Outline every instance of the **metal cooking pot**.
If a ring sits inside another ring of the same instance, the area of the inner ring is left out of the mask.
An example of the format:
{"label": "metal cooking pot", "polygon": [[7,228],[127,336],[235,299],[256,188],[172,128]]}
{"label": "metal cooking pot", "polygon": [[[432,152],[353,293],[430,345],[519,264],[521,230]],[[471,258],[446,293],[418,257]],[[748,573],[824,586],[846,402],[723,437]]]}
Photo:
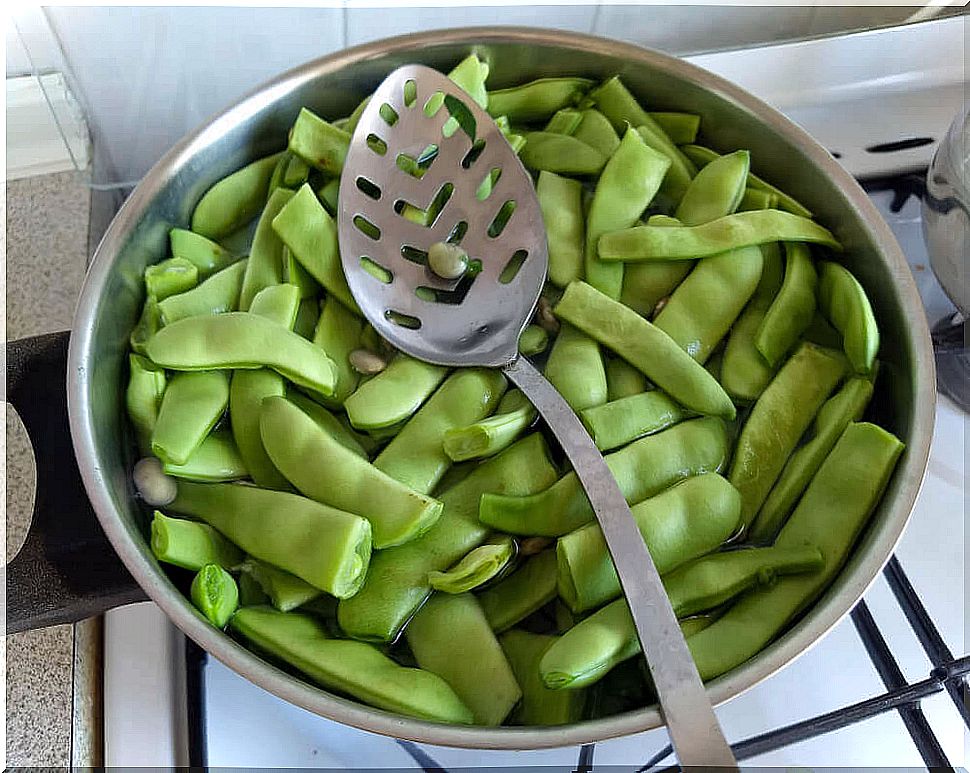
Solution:
{"label": "metal cooking pot", "polygon": [[[737,696],[787,664],[814,644],[854,606],[891,554],[909,518],[924,474],[935,412],[934,360],[922,306],[905,260],[890,231],[855,180],[802,130],[760,101],[722,79],[674,57],[606,39],[557,31],[496,27],[419,33],[372,43],[333,54],[293,70],[264,85],[178,144],[147,174],[118,213],[97,250],[77,307],[67,363],[67,402],[77,468],[73,465],[63,426],[63,339],[37,339],[8,350],[11,402],[19,409],[38,452],[38,497],[33,528],[23,551],[8,567],[8,604],[12,629],[67,620],[148,594],[183,632],[223,663],[281,698],[336,721],[386,735],[436,744],[474,748],[532,749],[589,742],[655,728],[663,723],[657,707],[553,729],[445,726],[395,715],[329,694],[270,665],[204,621],[153,558],[148,545],[148,514],[134,498],[129,477],[135,451],[123,412],[127,338],[143,302],[142,270],[165,255],[169,227],[187,224],[195,202],[213,182],[257,157],[277,150],[302,105],[332,119],[349,113],[395,66],[417,61],[446,71],[472,50],[490,62],[492,88],[546,76],[580,74],[600,79],[619,73],[636,96],[655,109],[695,111],[703,116],[704,141],[721,150],[750,148],[757,173],[781,185],[813,210],[846,246],[844,260],[870,294],[882,330],[882,365],[870,416],[905,441],[907,448],[880,505],[852,557],[831,588],[786,634],[745,664],[708,684],[709,697],[716,705]],[[72,488],[77,469],[102,529],[139,588],[134,585],[85,519],[86,500]]]}

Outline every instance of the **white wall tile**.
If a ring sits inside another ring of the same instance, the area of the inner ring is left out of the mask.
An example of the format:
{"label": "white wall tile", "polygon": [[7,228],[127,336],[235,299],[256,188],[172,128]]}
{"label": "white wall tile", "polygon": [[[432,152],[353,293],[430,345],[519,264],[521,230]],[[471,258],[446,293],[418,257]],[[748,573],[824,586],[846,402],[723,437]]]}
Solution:
{"label": "white wall tile", "polygon": [[514,5],[468,6],[448,5],[436,7],[405,7],[398,5],[375,6],[375,4],[349,0],[347,22],[347,45],[354,45],[385,37],[420,31],[458,27],[493,25],[514,25],[561,29],[585,33],[591,32],[597,10],[596,3],[553,5],[548,4],[530,5]]}

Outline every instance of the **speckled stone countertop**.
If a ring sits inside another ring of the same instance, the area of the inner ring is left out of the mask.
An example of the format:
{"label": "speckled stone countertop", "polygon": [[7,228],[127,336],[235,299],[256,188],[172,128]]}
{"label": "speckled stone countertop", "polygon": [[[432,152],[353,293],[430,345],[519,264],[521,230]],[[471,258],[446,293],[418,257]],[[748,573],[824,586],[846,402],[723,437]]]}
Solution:
{"label": "speckled stone countertop", "polygon": [[[6,636],[6,759],[8,766],[66,766],[96,764],[100,757],[98,746],[100,661],[99,622],[91,621],[74,626],[66,625]],[[16,180],[6,184],[6,337],[10,340],[69,328],[86,267],[90,192],[81,173],[70,172]],[[34,475],[32,452],[16,413],[6,405],[6,556],[8,561],[18,551],[28,527],[33,504]]]}

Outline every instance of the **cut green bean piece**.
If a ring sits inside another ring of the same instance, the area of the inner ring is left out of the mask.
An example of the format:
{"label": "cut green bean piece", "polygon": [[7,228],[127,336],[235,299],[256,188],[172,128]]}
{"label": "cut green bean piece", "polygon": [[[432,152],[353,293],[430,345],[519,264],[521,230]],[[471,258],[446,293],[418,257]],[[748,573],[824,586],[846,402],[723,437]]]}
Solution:
{"label": "cut green bean piece", "polygon": [[313,298],[304,298],[299,304],[296,318],[292,330],[306,340],[312,340],[320,317],[320,302]]}
{"label": "cut green bean piece", "polygon": [[164,463],[184,464],[199,446],[221,417],[228,403],[229,389],[228,379],[225,373],[218,371],[203,371],[199,372],[175,374],[170,380],[163,396],[156,423],[152,433],[151,451]]}
{"label": "cut green bean piece", "polygon": [[148,296],[145,301],[139,318],[129,337],[129,343],[133,351],[140,355],[145,355],[148,341],[163,325],[159,304],[154,298]]}
{"label": "cut green bean piece", "polygon": [[567,324],[562,326],[554,342],[544,369],[544,376],[560,393],[575,413],[605,402],[607,398],[607,385],[603,359],[598,342],[575,327]]}
{"label": "cut green bean piece", "polygon": [[842,251],[842,246],[828,230],[815,222],[777,209],[735,213],[698,226],[675,228],[651,226],[638,226],[605,234],[598,242],[600,259],[611,261],[630,261],[664,259],[684,260],[710,256],[732,249],[775,241],[793,241],[817,243],[836,251]]}
{"label": "cut green bean piece", "polygon": [[606,264],[599,260],[597,249],[598,240],[603,234],[632,226],[654,198],[670,166],[669,159],[648,146],[636,131],[628,128],[613,155],[609,159],[597,183],[587,220],[584,259],[585,276],[588,283],[613,299],[619,299],[622,289],[624,268],[621,263]]}
{"label": "cut green bean piece", "polygon": [[324,207],[329,215],[333,217],[337,216],[337,208],[340,177],[330,180],[321,187],[317,189],[316,194],[318,199]]}
{"label": "cut green bean piece", "polygon": [[282,283],[283,279],[283,243],[272,227],[272,221],[294,195],[292,191],[279,187],[271,195],[259,219],[254,236],[240,294],[239,309],[243,311],[248,310],[256,294],[264,288]]}
{"label": "cut green bean piece", "polygon": [[456,565],[445,571],[432,570],[428,575],[428,583],[434,590],[450,594],[460,594],[474,589],[494,579],[507,569],[515,555],[515,544],[511,537],[506,536],[476,547],[462,558]]}
{"label": "cut green bean piece", "polygon": [[219,181],[206,191],[194,209],[191,222],[191,230],[209,239],[217,241],[249,223],[261,211],[266,200],[270,178],[282,152],[258,160],[242,168]]}
{"label": "cut green bean piece", "polygon": [[479,499],[486,492],[525,495],[543,490],[555,481],[556,473],[541,435],[534,432],[500,454],[476,467],[462,480],[438,495],[443,505],[442,515],[427,533],[408,544],[377,552],[374,556],[364,585],[354,598],[341,602],[338,609],[338,620],[342,629],[351,637],[391,642],[431,591],[427,578],[429,571],[446,569],[487,538],[489,529],[478,521]]}
{"label": "cut green bean piece", "polygon": [[742,521],[745,528],[749,526],[781,472],[788,458],[825,400],[845,374],[846,362],[840,353],[803,343],[785,364],[758,399],[742,428],[734,453],[729,479],[742,495]]}
{"label": "cut green bean piece", "polygon": [[750,539],[756,542],[769,542],[773,540],[826,457],[848,425],[860,419],[873,393],[873,386],[869,379],[858,377],[847,380],[843,387],[820,408],[815,418],[813,437],[793,452],[752,525]]}
{"label": "cut green bean piece", "polygon": [[227,267],[237,260],[232,253],[219,244],[195,232],[179,228],[172,228],[169,233],[170,246],[173,257],[182,258],[189,261],[195,265],[201,280]]}
{"label": "cut green bean piece", "polygon": [[495,414],[471,425],[449,429],[444,435],[443,448],[453,462],[457,462],[493,456],[508,447],[533,424],[537,415],[535,408],[519,390],[511,390],[503,398]]}
{"label": "cut green bean piece", "polygon": [[560,78],[544,78],[514,87],[488,92],[488,111],[491,116],[507,116],[509,121],[519,123],[541,122],[550,118],[556,111],[575,105],[593,83],[590,79],[575,77],[562,77]]}
{"label": "cut green bean piece", "polygon": [[305,496],[329,506],[367,518],[371,522],[374,548],[379,549],[405,543],[427,531],[440,515],[443,506],[439,501],[412,491],[342,445],[298,407],[281,397],[267,397],[262,401],[260,409],[260,430],[265,450],[278,470]]}
{"label": "cut green bean piece", "polygon": [[294,284],[275,284],[262,289],[254,297],[248,312],[274,321],[291,330],[295,323],[300,302],[299,290]]}
{"label": "cut green bean piece", "polygon": [[224,628],[239,605],[239,595],[236,583],[232,576],[221,567],[215,564],[207,564],[198,572],[191,585],[190,596],[193,603],[212,625],[218,628]]}
{"label": "cut green bean piece", "polygon": [[169,369],[190,371],[213,369],[270,367],[296,384],[326,397],[331,396],[336,380],[336,369],[329,357],[310,342],[282,326],[259,316],[244,311],[183,319],[162,329],[150,340],[147,350],[150,360]]}
{"label": "cut green bean piece", "polygon": [[189,480],[215,482],[238,480],[250,475],[231,434],[228,430],[217,430],[210,433],[191,454],[184,464],[163,463],[163,470],[165,474]]}
{"label": "cut green bean piece", "polygon": [[342,405],[350,394],[356,390],[359,382],[359,374],[352,366],[349,359],[350,353],[361,346],[360,341],[363,328],[363,320],[345,307],[336,298],[329,298],[324,303],[313,337],[313,342],[324,350],[334,362],[337,370],[337,378],[334,393],[331,399],[336,405]]}
{"label": "cut green bean piece", "polygon": [[747,187],[738,206],[738,211],[747,211],[777,208],[778,202],[778,197],[774,193],[749,187]]}
{"label": "cut green bean piece", "polygon": [[281,490],[291,490],[288,481],[276,468],[265,451],[259,431],[259,408],[263,399],[270,396],[283,396],[286,392],[286,382],[280,374],[270,369],[238,370],[233,373],[230,388],[229,408],[232,431],[237,447],[254,482],[262,488]]}
{"label": "cut green bean piece", "polygon": [[554,599],[557,593],[556,588],[557,564],[555,550],[546,550],[526,559],[522,565],[506,578],[478,595],[478,599],[490,625],[497,634],[507,630]]}
{"label": "cut green bean piece", "polygon": [[292,155],[288,160],[283,172],[282,183],[285,187],[292,189],[296,189],[306,182],[309,171],[309,165],[302,159]]}
{"label": "cut green bean piece", "polygon": [[[711,473],[690,477],[655,496],[633,506],[632,513],[659,573],[663,575],[693,559],[715,550],[735,533],[739,524],[741,502],[737,491],[720,475]],[[596,523],[588,524],[560,538],[557,546],[559,595],[573,611],[580,612],[595,608],[621,594],[620,585],[601,531]]]}
{"label": "cut green bean piece", "polygon": [[288,147],[290,151],[312,166],[329,175],[340,176],[350,143],[351,134],[335,127],[306,108],[302,108],[290,134]]}
{"label": "cut green bean piece", "polygon": [[158,368],[143,356],[132,353],[129,356],[129,379],[126,391],[126,410],[133,426],[139,447],[143,454],[151,453],[151,439],[166,386],[166,378],[164,369]]}
{"label": "cut green bean piece", "polygon": [[208,524],[169,517],[155,509],[151,526],[150,544],[153,555],[159,560],[188,570],[197,571],[207,564],[215,564],[228,569],[235,567],[243,560],[243,552]]}
{"label": "cut green bean piece", "polygon": [[443,437],[448,430],[479,421],[493,412],[507,386],[504,376],[498,371],[479,369],[460,369],[448,377],[374,461],[376,467],[417,492],[426,493],[431,492],[452,462],[443,449]]}
{"label": "cut green bean piece", "polygon": [[342,269],[338,250],[337,231],[335,222],[308,185],[303,185],[273,220],[272,227],[307,272],[323,286],[327,292],[356,314],[361,313],[351,293]]}
{"label": "cut green bean piece", "polygon": [[732,419],[736,413],[733,403],[715,379],[667,334],[621,303],[610,298],[582,281],[570,285],[554,310],[558,317],[576,326],[637,368],[651,381],[686,408],[701,414],[708,414]]}
{"label": "cut green bean piece", "polygon": [[611,402],[644,392],[648,389],[648,383],[644,375],[638,370],[624,360],[616,357],[611,357],[606,361],[605,368],[607,386],[608,400]]}
{"label": "cut green bean piece", "polygon": [[650,111],[648,114],[670,139],[677,146],[695,142],[702,118],[698,115],[684,112],[660,112]]}
{"label": "cut green bean piece", "polygon": [[238,307],[242,285],[248,261],[243,259],[214,274],[194,288],[183,293],[169,297],[160,302],[157,307],[164,324],[168,325],[188,317],[210,314],[218,314],[235,311]]}
{"label": "cut green bean piece", "polygon": [[488,107],[488,95],[485,85],[489,71],[489,64],[480,60],[475,53],[469,55],[448,73],[448,77],[465,91],[478,105],[484,109]]}
{"label": "cut green bean piece", "polygon": [[318,588],[340,598],[347,598],[357,592],[366,575],[371,549],[371,528],[369,522],[358,516],[326,506],[294,494],[231,483],[204,484],[179,481],[177,498],[170,506],[173,511],[203,519],[248,553],[294,574]]}
{"label": "cut green bean piece", "polygon": [[881,428],[866,422],[849,425],[814,477],[796,509],[775,540],[775,548],[789,548],[813,545],[822,552],[824,567],[816,573],[780,578],[772,587],[756,589],[744,595],[716,622],[687,641],[702,679],[708,680],[728,671],[756,654],[822,593],[842,567],[859,535],[879,501],[903,448],[899,440]]}
{"label": "cut green bean piece", "polygon": [[789,352],[811,322],[816,310],[817,275],[807,245],[796,243],[785,243],[785,269],[784,280],[778,294],[766,311],[755,338],[755,345],[770,365],[775,366],[779,364],[783,356]]}
{"label": "cut green bean piece", "polygon": [[499,726],[523,696],[510,666],[475,597],[470,594],[451,595],[436,594],[416,613],[405,630],[407,641],[420,667],[437,674],[446,680],[472,712],[477,724]]}
{"label": "cut green bean piece", "polygon": [[145,281],[147,294],[160,301],[170,296],[187,291],[197,285],[199,276],[198,270],[193,263],[183,258],[174,257],[147,267],[145,271]]}
{"label": "cut green bean piece", "polygon": [[536,171],[544,171],[564,175],[592,176],[599,174],[608,160],[599,151],[579,140],[567,135],[548,132],[529,132],[525,137],[525,144],[519,154],[523,164],[529,169]]}
{"label": "cut green bean piece", "polygon": [[519,353],[528,356],[532,356],[542,353],[548,348],[549,338],[548,332],[543,328],[537,325],[530,324],[525,328],[520,336],[518,346]]}
{"label": "cut green bean piece", "polygon": [[844,350],[850,362],[857,373],[865,374],[871,372],[879,346],[879,334],[872,308],[864,289],[858,281],[844,266],[828,261],[822,261],[818,289],[819,305],[823,314],[842,335]]}
{"label": "cut green bean piece", "polygon": [[297,286],[301,300],[313,300],[315,303],[321,294],[321,286],[292,254],[288,247],[284,245],[283,254],[283,281]]}
{"label": "cut green bean piece", "polygon": [[523,693],[522,700],[513,713],[512,718],[515,724],[530,726],[551,726],[573,723],[582,719],[586,696],[584,690],[553,691],[545,687],[539,676],[539,663],[542,655],[558,637],[537,634],[522,630],[512,630],[501,636],[499,640]]}
{"label": "cut green bean piece", "polygon": [[283,612],[291,611],[322,595],[322,591],[294,575],[265,562],[250,556],[240,566],[240,571],[252,577],[260,586],[275,608]]}
{"label": "cut green bean piece", "polygon": [[580,124],[582,120],[582,113],[576,109],[570,108],[564,108],[556,112],[549,120],[543,130],[544,132],[568,135],[573,135]]}
{"label": "cut green bean piece", "polygon": [[[748,186],[757,190],[762,190],[777,196],[779,209],[807,218],[812,218],[813,213],[793,198],[750,172],[749,174]],[[718,153],[705,147],[689,144],[679,148],[697,167],[702,168],[712,161],[720,157]]]}
{"label": "cut green bean piece", "polygon": [[597,150],[607,158],[613,155],[620,143],[620,138],[610,122],[604,115],[597,110],[590,108],[581,111],[582,120],[571,135]]}
{"label": "cut green bean piece", "polygon": [[598,449],[605,451],[616,449],[636,439],[665,429],[689,415],[666,394],[659,390],[653,390],[636,394],[583,410],[579,416]]}
{"label": "cut green bean piece", "polygon": [[399,353],[384,370],[362,384],[344,400],[344,407],[352,425],[359,429],[375,429],[397,425],[411,417],[437,388],[448,374],[448,368],[424,362]]}
{"label": "cut green bean piece", "polygon": [[246,607],[268,605],[270,601],[269,597],[251,574],[243,572],[238,576],[237,583],[239,589],[240,607]]}
{"label": "cut green bean piece", "polygon": [[544,171],[539,174],[536,190],[546,231],[549,251],[549,280],[562,288],[570,282],[580,278],[583,268],[584,232],[584,219],[582,205],[582,184],[578,181]]}
{"label": "cut green bean piece", "polygon": [[472,714],[446,682],[438,676],[419,669],[402,667],[370,644],[330,638],[322,622],[308,615],[280,612],[269,607],[246,607],[238,611],[230,621],[232,629],[261,650],[281,659],[308,676],[326,689],[339,691],[378,708],[431,721],[470,724],[473,720]]}
{"label": "cut green bean piece", "polygon": [[826,347],[841,350],[843,349],[843,340],[841,334],[824,318],[820,312],[816,312],[808,326],[803,333],[804,340]]}
{"label": "cut green bean piece", "polygon": [[[728,452],[728,436],[724,422],[717,418],[707,417],[683,422],[660,433],[642,438],[620,450],[607,455],[605,459],[628,503],[635,504],[659,493],[684,478],[708,472],[720,472],[726,464]],[[486,493],[480,501],[479,518],[483,524],[508,533],[556,537],[571,532],[593,519],[593,512],[574,472],[570,472],[546,490],[530,496],[512,496]]]}
{"label": "cut green bean piece", "polygon": [[335,440],[356,455],[364,459],[369,457],[368,449],[371,441],[367,436],[357,433],[327,409],[295,389],[287,390],[286,398],[301,409]]}

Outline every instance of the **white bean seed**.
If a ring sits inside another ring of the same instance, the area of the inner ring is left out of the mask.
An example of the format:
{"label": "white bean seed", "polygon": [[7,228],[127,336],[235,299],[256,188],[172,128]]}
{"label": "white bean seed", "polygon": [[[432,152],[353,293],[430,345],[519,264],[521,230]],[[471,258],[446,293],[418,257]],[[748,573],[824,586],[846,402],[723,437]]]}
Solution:
{"label": "white bean seed", "polygon": [[164,473],[160,460],[155,457],[147,457],[140,460],[135,464],[132,474],[133,483],[141,498],[149,505],[153,507],[160,507],[170,504],[177,496],[177,483],[175,478]]}

